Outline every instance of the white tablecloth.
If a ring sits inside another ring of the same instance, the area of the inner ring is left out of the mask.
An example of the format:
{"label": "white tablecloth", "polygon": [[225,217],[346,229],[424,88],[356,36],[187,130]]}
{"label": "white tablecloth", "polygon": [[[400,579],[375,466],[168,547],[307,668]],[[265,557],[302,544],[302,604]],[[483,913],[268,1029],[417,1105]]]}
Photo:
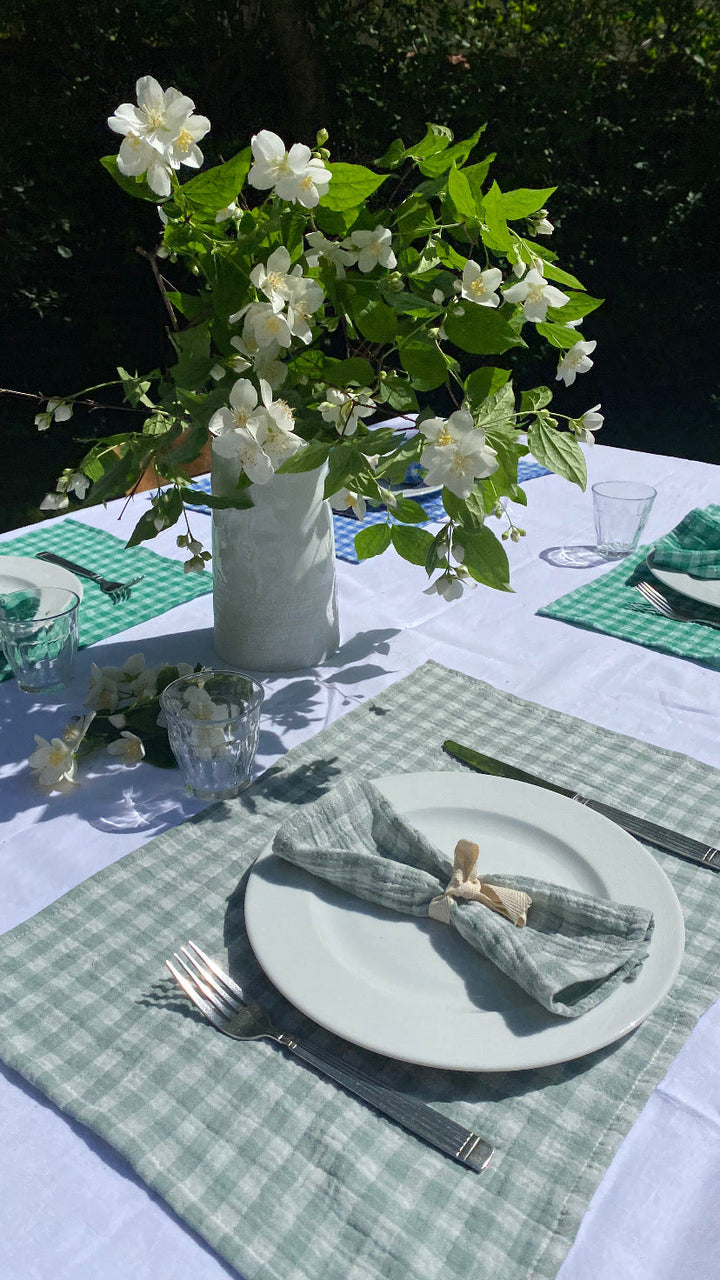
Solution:
{"label": "white tablecloth", "polygon": [[[527,483],[526,539],[509,547],[514,595],[474,589],[452,605],[424,592],[425,574],[390,553],[357,566],[337,562],[343,647],[318,669],[263,679],[267,690],[256,771],[264,770],[279,755],[430,658],[549,707],[690,755],[720,768],[720,672],[537,616],[536,609],[607,569],[559,567],[556,549],[594,544],[591,497],[551,475]],[[37,703],[9,681],[0,686],[3,731],[0,743],[0,933],[24,920],[93,873],[203,807],[186,796],[176,775],[142,765],[127,771],[104,760],[83,772],[83,782],[68,796],[48,796],[36,787],[26,762],[35,732],[51,737],[82,704],[91,661],[112,665],[141,649],[148,659],[213,663],[211,596],[203,597],[80,652],[76,680],[60,705]],[[0,1068],[0,1276],[16,1280],[211,1280],[234,1273],[145,1189],[121,1158],[82,1127],[73,1125],[15,1075]],[[720,1002],[706,1014],[629,1134],[591,1204],[574,1247],[561,1270],[561,1280],[709,1280],[720,1275],[720,1223],[716,1195],[720,1172]],[[720,469],[707,464],[595,446],[587,451],[591,479],[640,478],[659,490],[644,538],[649,541],[667,531],[692,507],[719,500]],[[123,515],[120,502],[82,514],[86,522],[126,537],[147,500],[139,497]],[[180,555],[171,530],[150,545],[168,556]],[[195,516],[198,535],[209,541],[209,517]]]}

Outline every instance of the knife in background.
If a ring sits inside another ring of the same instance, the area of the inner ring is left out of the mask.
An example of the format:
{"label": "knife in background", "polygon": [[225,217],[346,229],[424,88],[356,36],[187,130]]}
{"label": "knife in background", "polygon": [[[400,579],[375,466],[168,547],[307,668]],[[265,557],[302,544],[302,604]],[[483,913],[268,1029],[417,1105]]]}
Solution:
{"label": "knife in background", "polygon": [[516,780],[541,787],[575,800],[612,821],[639,840],[687,860],[710,868],[715,871],[720,871],[720,849],[708,846],[697,840],[598,801],[584,797],[571,789],[552,783],[540,777],[528,773],[451,740],[446,740],[442,747],[447,753],[478,772]]}

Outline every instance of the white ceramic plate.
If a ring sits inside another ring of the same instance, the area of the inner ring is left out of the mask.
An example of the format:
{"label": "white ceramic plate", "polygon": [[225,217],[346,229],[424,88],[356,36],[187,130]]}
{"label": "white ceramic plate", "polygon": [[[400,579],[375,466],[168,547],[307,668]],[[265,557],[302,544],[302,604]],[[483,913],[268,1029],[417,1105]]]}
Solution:
{"label": "white ceramic plate", "polygon": [[79,578],[68,570],[35,558],[0,554],[0,594],[8,594],[16,591],[48,587],[63,587],[76,593],[81,601],[83,597],[83,587]]}
{"label": "white ceramic plate", "polygon": [[530,785],[500,778],[445,772],[395,775],[376,782],[392,803],[451,857],[459,837],[474,839],[481,847],[481,872],[508,872],[537,877],[610,899],[648,907],[656,917],[649,955],[637,979],[620,985],[603,1003],[575,1020],[550,1015],[476,952],[448,925],[393,913],[353,897],[273,855],[269,846],[257,859],[246,891],[245,918],[251,945],[267,976],[296,1007],[320,1024],[348,1040],[388,1056],[428,1066],[471,1071],[506,1071],[534,1068],[579,1057],[610,1044],[637,1026],[660,1002],[674,981],[684,950],[683,917],[672,886],[649,851],[607,819],[566,798]]}
{"label": "white ceramic plate", "polygon": [[652,549],[646,559],[647,567],[657,580],[682,595],[704,604],[720,608],[720,579],[701,579],[680,572],[665,570],[655,566]]}

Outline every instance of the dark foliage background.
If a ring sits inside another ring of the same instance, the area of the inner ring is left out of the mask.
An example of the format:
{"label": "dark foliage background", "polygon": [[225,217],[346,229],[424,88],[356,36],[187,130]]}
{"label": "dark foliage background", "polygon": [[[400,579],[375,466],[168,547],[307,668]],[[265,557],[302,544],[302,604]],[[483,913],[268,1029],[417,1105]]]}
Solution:
{"label": "dark foliage background", "polygon": [[[140,371],[161,365],[167,354],[164,315],[148,266],[135,247],[153,244],[159,226],[155,210],[123,197],[97,162],[119,143],[104,123],[119,102],[133,100],[136,77],[149,73],[191,95],[214,127],[202,146],[208,161],[231,156],[261,127],[273,128],[287,140],[313,141],[318,127],[327,126],[334,157],[371,162],[397,135],[409,142],[422,136],[427,120],[449,125],[460,138],[486,120],[485,150],[499,153],[493,172],[502,187],[559,185],[549,211],[556,228],[551,244],[605,306],[584,327],[598,342],[595,367],[564,397],[570,413],[603,401],[604,443],[719,462],[720,452],[716,306],[720,177],[716,146],[720,128],[720,13],[714,1],[548,0],[535,4],[514,0],[141,0],[5,0],[0,20],[3,138],[0,160],[0,386],[54,395],[113,378],[116,364]],[[7,529],[37,517],[37,504],[62,468],[85,449],[73,436],[93,437],[127,424],[121,410],[98,410],[39,436],[33,425],[34,405],[5,395],[0,404],[6,463],[0,526]],[[553,379],[553,355],[537,355],[539,378]]]}

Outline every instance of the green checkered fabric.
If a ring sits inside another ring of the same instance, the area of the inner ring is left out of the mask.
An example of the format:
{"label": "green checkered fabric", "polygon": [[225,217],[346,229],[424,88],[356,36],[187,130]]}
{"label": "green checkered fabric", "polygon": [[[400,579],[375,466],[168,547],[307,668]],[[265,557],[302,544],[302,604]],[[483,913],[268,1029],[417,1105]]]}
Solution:
{"label": "green checkered fabric", "polygon": [[[133,586],[129,600],[116,605],[93,583],[83,578],[83,597],[79,611],[79,645],[85,646],[165,612],[177,605],[207,593],[212,589],[212,578],[209,572],[185,574],[182,564],[159,555],[143,546],[128,549],[121,540],[106,532],[72,520],[55,520],[38,526],[16,538],[0,543],[0,555],[34,556],[40,551],[47,550],[90,568],[111,580],[126,581],[135,576],[144,575],[142,581]],[[0,680],[11,674],[0,654]]]}
{"label": "green checkered fabric", "polygon": [[720,505],[709,505],[706,509],[695,508],[674,529],[655,544],[654,562],[661,569],[681,572],[703,579],[720,579]]}
{"label": "green checkered fabric", "polygon": [[[532,1280],[554,1280],[584,1211],[624,1134],[718,989],[720,877],[706,869],[657,854],[680,897],[688,941],[680,974],[670,994],[631,1036],[580,1060],[522,1073],[452,1073],[395,1062],[342,1043],[306,1020],[272,988],[254,959],[243,924],[243,893],[251,863],[293,811],[356,772],[375,777],[403,770],[462,770],[439,746],[449,734],[491,754],[501,741],[508,763],[563,779],[563,784],[714,843],[720,821],[719,773],[704,764],[543,708],[430,662],[288,753],[236,801],[216,805],[124,857],[0,940],[0,1055],[61,1108],[121,1151],[142,1178],[248,1280]],[[486,1137],[497,1149],[492,1165],[480,1175],[464,1170],[267,1042],[235,1043],[202,1021],[164,975],[163,961],[189,937],[225,964],[286,1031],[307,1036],[391,1086],[427,1102]]]}
{"label": "green checkered fabric", "polygon": [[[638,907],[606,901],[532,878],[493,873],[492,866],[483,869],[483,883],[518,890],[532,899],[525,927],[519,927],[481,902],[446,899],[450,925],[474,948],[550,1012],[575,1018],[596,1005],[641,967],[648,954],[653,922],[651,913]],[[370,781],[350,777],[312,804],[304,806],[280,828],[273,843],[273,852],[354,895],[401,913],[427,917],[431,903],[445,892],[453,871],[453,862],[403,816]]]}
{"label": "green checkered fabric", "polygon": [[[720,670],[720,632],[708,627],[697,626],[663,617],[645,603],[633,586],[641,580],[656,582],[645,563],[649,547],[644,547],[619,563],[617,567],[538,610],[538,615],[563,621],[679,657],[690,659],[716,670]],[[665,586],[661,589],[671,605],[687,608],[688,600]],[[717,610],[692,602],[693,615],[712,619],[717,614]]]}

